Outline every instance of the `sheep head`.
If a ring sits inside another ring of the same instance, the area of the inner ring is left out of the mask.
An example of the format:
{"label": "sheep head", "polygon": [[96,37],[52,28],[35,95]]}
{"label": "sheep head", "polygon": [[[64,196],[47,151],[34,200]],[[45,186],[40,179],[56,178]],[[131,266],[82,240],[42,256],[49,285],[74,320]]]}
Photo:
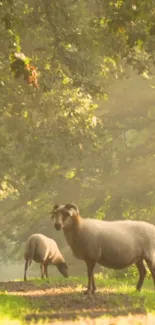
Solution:
{"label": "sheep head", "polygon": [[66,262],[63,262],[59,263],[56,265],[60,273],[66,278],[68,278],[68,266]]}
{"label": "sheep head", "polygon": [[63,205],[54,205],[52,212],[52,217],[51,217],[54,221],[56,231],[57,230],[59,230],[63,228],[66,228],[70,227],[73,221],[73,217],[77,217],[79,214],[79,208],[76,206],[78,205],[67,203],[69,204]]}

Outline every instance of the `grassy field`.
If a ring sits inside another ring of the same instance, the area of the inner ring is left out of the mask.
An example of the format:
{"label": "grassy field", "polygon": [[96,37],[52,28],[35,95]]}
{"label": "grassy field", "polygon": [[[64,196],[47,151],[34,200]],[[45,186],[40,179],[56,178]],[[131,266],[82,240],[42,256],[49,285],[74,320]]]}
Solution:
{"label": "grassy field", "polygon": [[96,282],[98,290],[94,296],[87,296],[83,294],[83,290],[86,286],[87,282],[87,278],[73,278],[65,279],[61,277],[56,279],[50,279],[49,283],[36,279],[32,279],[26,283],[22,281],[6,282],[0,282],[0,324],[12,325],[35,324],[65,324],[110,325],[155,325],[155,293],[153,289],[153,284],[151,279],[146,280],[141,293],[135,292],[135,286],[137,279],[128,280],[108,279],[104,279],[102,275],[96,273]]}

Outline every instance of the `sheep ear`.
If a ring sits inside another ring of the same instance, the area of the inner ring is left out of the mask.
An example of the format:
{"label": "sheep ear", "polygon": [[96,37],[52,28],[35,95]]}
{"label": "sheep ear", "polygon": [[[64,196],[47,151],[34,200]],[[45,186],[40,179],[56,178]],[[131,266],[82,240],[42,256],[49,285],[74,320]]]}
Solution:
{"label": "sheep ear", "polygon": [[57,204],[55,204],[53,208],[53,211],[57,209],[58,207],[59,209],[59,205]]}
{"label": "sheep ear", "polygon": [[79,213],[79,209],[77,205],[75,204],[71,204],[69,203],[65,205],[65,208],[68,210],[74,209],[78,215]]}
{"label": "sheep ear", "polygon": [[[53,213],[59,206],[58,204],[55,204],[52,211],[49,212],[50,215],[53,214]],[[53,215],[51,217],[51,219],[53,219]]]}

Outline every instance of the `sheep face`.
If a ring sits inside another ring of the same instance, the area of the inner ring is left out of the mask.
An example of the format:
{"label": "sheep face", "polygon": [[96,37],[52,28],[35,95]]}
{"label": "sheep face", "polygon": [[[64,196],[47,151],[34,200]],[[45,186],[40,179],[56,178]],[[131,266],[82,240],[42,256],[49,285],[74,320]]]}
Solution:
{"label": "sheep face", "polygon": [[65,262],[61,262],[63,263],[60,263],[56,265],[59,271],[64,277],[68,278],[68,267],[66,263]]}
{"label": "sheep face", "polygon": [[57,230],[61,230],[63,228],[69,227],[71,223],[71,220],[72,216],[70,212],[69,212],[65,207],[60,210],[58,209],[53,215],[54,223],[56,231]]}
{"label": "sheep face", "polygon": [[68,204],[64,205],[60,205],[62,206],[55,205],[52,212],[52,218],[54,221],[56,231],[57,230],[59,230],[63,228],[68,228],[71,226],[72,222],[73,216],[78,214],[79,212],[78,208],[76,205],[72,204]]}

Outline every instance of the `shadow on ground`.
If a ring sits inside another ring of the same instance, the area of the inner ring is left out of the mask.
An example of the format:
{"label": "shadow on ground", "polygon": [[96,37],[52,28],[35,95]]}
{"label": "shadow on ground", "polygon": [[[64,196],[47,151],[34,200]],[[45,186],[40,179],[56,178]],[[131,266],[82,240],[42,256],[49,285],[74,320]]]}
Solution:
{"label": "shadow on ground", "polygon": [[123,316],[130,314],[146,314],[144,301],[146,297],[142,296],[128,295],[124,293],[118,293],[105,289],[99,289],[94,296],[86,296],[83,292],[83,288],[70,286],[55,286],[45,283],[40,285],[39,287],[30,282],[25,283],[23,282],[10,282],[4,283],[0,283],[0,291],[6,290],[11,297],[16,296],[16,299],[21,299],[21,295],[24,299],[24,300],[28,306],[26,314],[22,316],[27,323],[33,320],[36,322],[43,320],[75,320],[79,318],[84,318],[88,317],[92,319],[110,315],[112,317]]}

